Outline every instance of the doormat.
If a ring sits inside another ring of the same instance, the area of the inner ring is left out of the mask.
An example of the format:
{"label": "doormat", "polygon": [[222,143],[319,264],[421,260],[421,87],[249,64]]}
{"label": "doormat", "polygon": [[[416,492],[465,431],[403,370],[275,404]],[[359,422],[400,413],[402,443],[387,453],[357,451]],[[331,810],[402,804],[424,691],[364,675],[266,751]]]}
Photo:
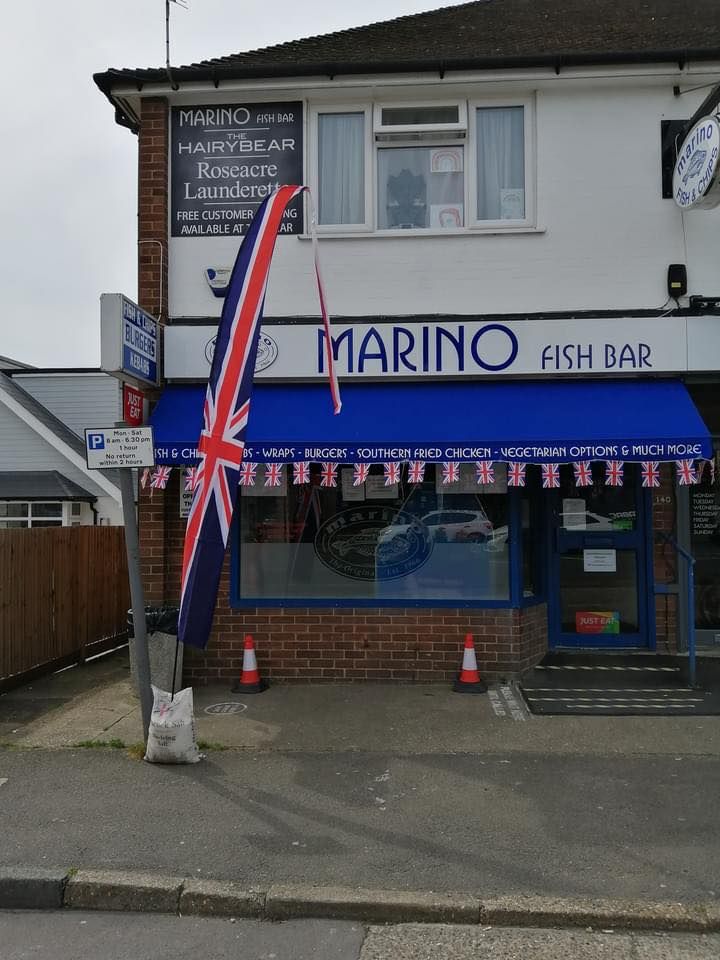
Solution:
{"label": "doormat", "polygon": [[697,657],[697,688],[691,689],[687,683],[687,658],[649,654],[596,654],[550,653],[522,679],[519,686],[530,711],[537,715],[654,716],[703,716],[720,715],[720,659],[709,657]]}

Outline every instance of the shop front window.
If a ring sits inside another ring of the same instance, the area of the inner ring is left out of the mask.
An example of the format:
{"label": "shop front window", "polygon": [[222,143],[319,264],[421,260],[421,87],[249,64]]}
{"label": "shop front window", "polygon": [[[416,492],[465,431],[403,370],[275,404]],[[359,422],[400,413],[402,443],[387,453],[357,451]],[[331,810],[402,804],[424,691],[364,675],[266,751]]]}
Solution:
{"label": "shop front window", "polygon": [[698,629],[720,631],[720,493],[717,486],[712,481],[710,469],[705,467],[700,485],[690,487],[690,518],[691,552],[695,559],[695,622]]}
{"label": "shop front window", "polygon": [[284,467],[281,487],[264,487],[265,468],[259,466],[255,486],[240,488],[238,599],[241,603],[293,600],[314,602],[443,603],[481,604],[510,601],[509,512],[504,465],[498,465],[494,484],[484,488],[477,485],[474,464],[462,464],[458,483],[443,484],[442,466],[427,465],[423,483],[409,484],[407,465],[402,465],[399,482],[387,486],[382,468],[374,465],[365,481],[355,486],[353,466],[338,466],[336,487],[322,487],[321,466],[312,464],[311,484],[294,486],[291,467]]}

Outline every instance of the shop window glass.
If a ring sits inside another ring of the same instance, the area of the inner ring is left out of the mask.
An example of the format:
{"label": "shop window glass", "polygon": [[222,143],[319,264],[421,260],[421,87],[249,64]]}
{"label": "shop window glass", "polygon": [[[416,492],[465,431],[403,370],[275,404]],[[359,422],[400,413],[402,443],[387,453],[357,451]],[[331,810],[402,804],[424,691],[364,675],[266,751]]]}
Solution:
{"label": "shop window glass", "polygon": [[428,466],[423,484],[408,484],[406,465],[402,469],[400,482],[388,488],[381,468],[373,467],[367,481],[360,487],[353,486],[353,467],[339,466],[337,488],[321,487],[320,466],[312,465],[311,484],[297,487],[283,477],[283,487],[264,487],[264,470],[260,466],[255,486],[241,488],[240,512],[239,600],[275,600],[408,602],[413,601],[476,602],[509,600],[508,500],[503,476],[493,492],[484,492],[474,482],[474,465],[466,464],[458,484],[443,486],[440,467]]}
{"label": "shop window glass", "polygon": [[524,220],[526,215],[525,186],[524,108],[520,106],[480,108],[476,111],[477,131],[477,220]]}
{"label": "shop window glass", "polygon": [[537,568],[538,559],[536,549],[541,523],[538,498],[539,469],[529,465],[527,471],[527,485],[520,489],[521,533],[522,555],[522,597],[527,598],[532,597],[541,591],[538,581]]}
{"label": "shop window glass", "polygon": [[458,145],[444,147],[432,146],[378,148],[378,229],[457,228],[464,226],[464,149]]}
{"label": "shop window glass", "polygon": [[699,485],[690,487],[690,516],[691,552],[695,559],[695,620],[697,628],[720,631],[720,490],[716,484],[712,484],[709,467],[705,466],[702,481]]}

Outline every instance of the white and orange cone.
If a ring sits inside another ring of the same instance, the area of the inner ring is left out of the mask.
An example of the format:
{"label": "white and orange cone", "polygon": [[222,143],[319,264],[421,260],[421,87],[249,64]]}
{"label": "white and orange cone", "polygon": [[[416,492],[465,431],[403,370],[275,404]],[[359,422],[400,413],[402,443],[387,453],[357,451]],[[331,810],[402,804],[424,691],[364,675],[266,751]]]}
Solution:
{"label": "white and orange cone", "polygon": [[475,650],[472,635],[468,633],[465,638],[462,667],[457,679],[452,687],[455,692],[462,693],[479,694],[487,691],[487,686],[481,678],[478,670]]}
{"label": "white and orange cone", "polygon": [[262,692],[268,688],[268,682],[261,679],[258,669],[254,642],[251,635],[246,635],[244,642],[243,664],[240,678],[237,684],[232,689],[232,693],[252,694]]}

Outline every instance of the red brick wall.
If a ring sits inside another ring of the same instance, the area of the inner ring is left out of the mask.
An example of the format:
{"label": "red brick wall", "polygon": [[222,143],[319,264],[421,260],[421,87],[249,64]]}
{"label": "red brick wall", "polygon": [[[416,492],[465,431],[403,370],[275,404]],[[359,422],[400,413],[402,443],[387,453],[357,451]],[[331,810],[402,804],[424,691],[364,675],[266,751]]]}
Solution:
{"label": "red brick wall", "polygon": [[[162,322],[167,318],[168,288],[168,166],[167,162],[168,140],[168,106],[165,98],[151,98],[142,100],[141,124],[138,142],[138,304]],[[165,554],[166,520],[165,498],[146,490],[139,493],[139,533],[142,569],[146,603],[160,604],[173,589],[167,582],[167,562]]]}

